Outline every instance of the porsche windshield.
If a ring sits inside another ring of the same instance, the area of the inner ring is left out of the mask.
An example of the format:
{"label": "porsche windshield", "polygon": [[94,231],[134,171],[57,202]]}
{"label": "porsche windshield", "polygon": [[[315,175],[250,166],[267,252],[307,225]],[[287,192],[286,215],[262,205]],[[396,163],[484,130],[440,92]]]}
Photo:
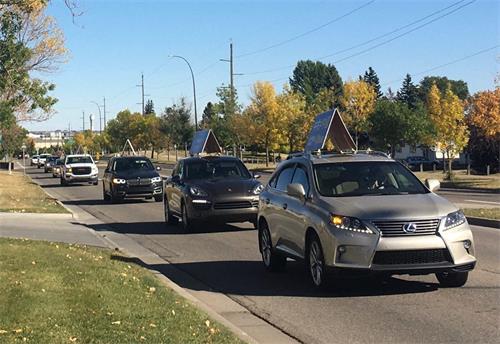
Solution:
{"label": "porsche windshield", "polygon": [[247,179],[251,178],[250,174],[244,165],[239,160],[225,160],[213,161],[200,160],[188,162],[185,166],[184,177],[186,180],[195,179],[230,178],[235,179]]}
{"label": "porsche windshield", "polygon": [[385,162],[357,162],[339,163],[319,164],[315,166],[315,174],[318,190],[321,195],[328,197],[345,197],[350,196],[383,195],[420,194],[429,192],[416,177],[400,164],[395,162]]}

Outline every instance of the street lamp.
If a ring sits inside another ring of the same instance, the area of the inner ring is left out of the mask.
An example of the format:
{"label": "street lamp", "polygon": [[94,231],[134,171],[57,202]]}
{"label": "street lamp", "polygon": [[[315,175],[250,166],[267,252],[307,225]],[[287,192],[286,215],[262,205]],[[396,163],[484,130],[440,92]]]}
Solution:
{"label": "street lamp", "polygon": [[100,105],[96,102],[95,101],[91,101],[91,103],[95,104],[98,108],[99,114],[99,123],[100,121],[99,125],[100,133],[102,133],[102,128],[101,113]]}
{"label": "street lamp", "polygon": [[191,73],[193,88],[194,109],[195,115],[195,130],[199,129],[198,128],[197,123],[197,110],[196,93],[195,80],[193,71],[189,62],[188,61],[188,60],[181,56],[175,55],[169,55],[170,58],[179,58],[185,61],[189,68]]}

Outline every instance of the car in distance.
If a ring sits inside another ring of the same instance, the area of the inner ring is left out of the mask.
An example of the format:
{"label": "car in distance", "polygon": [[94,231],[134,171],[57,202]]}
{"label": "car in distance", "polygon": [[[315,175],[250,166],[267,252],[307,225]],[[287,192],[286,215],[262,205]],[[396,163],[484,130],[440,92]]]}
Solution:
{"label": "car in distance", "polygon": [[91,183],[97,186],[98,182],[98,169],[94,161],[90,155],[86,154],[82,154],[80,155],[67,155],[62,166],[62,170],[60,180],[61,185],[66,185],[72,183],[80,183],[84,182]]}
{"label": "car in distance", "polygon": [[161,177],[158,172],[159,167],[156,169],[148,158],[144,157],[130,156],[124,156],[122,157],[114,157],[110,159],[104,172],[103,181],[103,199],[107,201],[117,202],[127,198],[144,198],[149,199],[153,198],[158,202],[162,202],[163,192],[163,182]]}
{"label": "car in distance", "polygon": [[61,177],[62,167],[64,163],[64,158],[59,158],[53,163],[52,170],[52,174],[53,178],[59,178]]}
{"label": "car in distance", "polygon": [[37,168],[42,168],[40,167],[45,166],[46,160],[47,158],[51,156],[51,154],[40,154],[38,158],[37,164]]}
{"label": "car in distance", "polygon": [[443,165],[438,161],[429,159],[423,156],[410,156],[403,160],[403,163],[410,169],[414,171],[419,171],[420,169],[421,164],[423,169],[424,170],[432,170],[438,168]]}
{"label": "car in distance", "polygon": [[58,158],[60,157],[54,156],[50,156],[46,158],[46,161],[44,165],[44,173],[52,172],[53,170],[53,166]]}
{"label": "car in distance", "polygon": [[256,180],[259,176],[253,176],[239,159],[232,157],[209,156],[205,157],[191,157],[179,161],[172,172],[172,176],[167,179],[164,189],[164,209],[166,224],[176,224],[180,218],[184,230],[188,231],[194,228],[202,221],[215,221],[224,223],[233,222],[244,222],[248,221],[256,224],[258,208],[258,197],[263,188],[262,184]]}
{"label": "car in distance", "polygon": [[280,270],[285,268],[287,257],[304,260],[311,281],[315,287],[323,287],[335,272],[354,271],[385,276],[399,274],[422,275],[434,273],[442,286],[459,287],[466,283],[469,271],[475,267],[476,261],[472,234],[464,214],[447,200],[433,193],[439,186],[439,180],[427,180],[425,185],[403,165],[383,155],[356,153],[314,157],[307,155],[293,158],[283,163],[274,174],[260,196],[258,227],[259,235],[259,247],[264,264],[268,270]]}
{"label": "car in distance", "polygon": [[37,166],[38,164],[38,160],[39,156],[37,155],[33,155],[31,159],[30,164],[32,166]]}

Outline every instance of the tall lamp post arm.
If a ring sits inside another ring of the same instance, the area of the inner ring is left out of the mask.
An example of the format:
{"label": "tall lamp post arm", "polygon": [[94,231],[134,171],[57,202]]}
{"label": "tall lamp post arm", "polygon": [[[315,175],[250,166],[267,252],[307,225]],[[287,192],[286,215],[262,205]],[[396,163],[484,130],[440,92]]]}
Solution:
{"label": "tall lamp post arm", "polygon": [[194,73],[190,64],[188,60],[185,58],[181,56],[177,55],[173,55],[169,57],[175,58],[179,58],[183,60],[188,65],[191,75],[192,79],[193,93],[194,109],[195,119],[195,130],[199,129],[198,128],[197,108],[196,93],[196,89]]}

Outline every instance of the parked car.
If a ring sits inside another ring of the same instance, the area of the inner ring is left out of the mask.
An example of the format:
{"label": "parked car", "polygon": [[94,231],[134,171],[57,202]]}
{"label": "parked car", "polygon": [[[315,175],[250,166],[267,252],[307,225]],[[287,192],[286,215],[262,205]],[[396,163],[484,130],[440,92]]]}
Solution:
{"label": "parked car", "polygon": [[45,173],[52,172],[53,170],[53,166],[58,159],[60,157],[56,156],[49,156],[48,158],[47,156],[44,166],[44,171]]}
{"label": "parked car", "polygon": [[104,172],[103,181],[103,199],[107,201],[117,202],[127,198],[144,198],[149,199],[154,198],[156,202],[161,202],[163,198],[163,182],[158,172],[159,168],[155,168],[149,159],[145,157],[128,156],[126,157],[114,157],[110,159]]}
{"label": "parked car", "polygon": [[64,165],[62,165],[62,170],[60,180],[61,185],[66,185],[72,183],[79,183],[84,182],[91,183],[97,186],[98,182],[98,169],[94,161],[90,155],[86,154],[80,155],[70,155],[66,156],[64,161]]}
{"label": "parked car", "polygon": [[272,176],[269,183],[260,196],[258,225],[259,233],[259,247],[265,267],[269,270],[282,270],[286,267],[287,257],[304,261],[311,281],[315,287],[324,287],[332,273],[351,271],[380,274],[384,276],[398,274],[422,275],[434,273],[442,286],[459,287],[466,283],[469,271],[475,267],[476,262],[472,232],[462,211],[445,199],[432,192],[439,188],[439,180],[427,180],[425,185],[405,167],[391,159],[378,154],[337,154],[318,158],[305,156],[293,158],[283,163]]}
{"label": "parked car", "polygon": [[52,174],[53,178],[61,178],[62,168],[64,164],[64,158],[58,158],[54,163],[52,167]]}
{"label": "parked car", "polygon": [[52,155],[50,154],[40,154],[38,158],[37,164],[37,168],[42,168],[40,167],[45,166],[46,159]]}
{"label": "parked car", "polygon": [[32,166],[38,166],[38,161],[39,155],[33,155],[31,159],[30,164]]}
{"label": "parked car", "polygon": [[437,169],[441,167],[442,167],[442,163],[436,160],[432,160],[427,158],[423,156],[411,156],[404,159],[404,164],[410,169],[414,171],[419,171],[420,169],[420,165],[422,165],[423,169],[426,170],[430,170]]}
{"label": "parked car", "polygon": [[181,160],[176,164],[171,177],[167,179],[164,189],[164,209],[166,224],[176,224],[180,218],[184,230],[188,231],[192,229],[202,221],[214,220],[225,223],[230,222],[244,222],[249,221],[256,224],[258,208],[258,196],[264,186],[256,180],[259,176],[253,176],[239,159],[232,157],[192,157]]}

